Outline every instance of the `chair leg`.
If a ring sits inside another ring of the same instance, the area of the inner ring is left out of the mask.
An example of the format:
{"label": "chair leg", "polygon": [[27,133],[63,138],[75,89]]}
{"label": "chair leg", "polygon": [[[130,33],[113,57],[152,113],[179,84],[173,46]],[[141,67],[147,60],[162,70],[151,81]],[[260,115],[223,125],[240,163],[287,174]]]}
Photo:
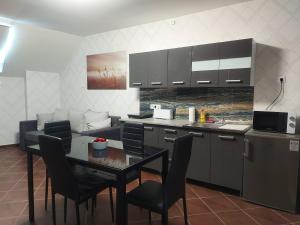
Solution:
{"label": "chair leg", "polygon": [[66,223],[67,217],[67,197],[64,197],[64,223]]}
{"label": "chair leg", "polygon": [[96,195],[92,198],[94,198],[94,205],[93,205],[96,209],[97,205],[97,195]]}
{"label": "chair leg", "polygon": [[79,208],[79,204],[77,203],[75,203],[76,209],[76,215],[77,225],[80,225],[80,217]]}
{"label": "chair leg", "polygon": [[53,221],[53,225],[56,225],[56,214],[55,199],[55,194],[52,190],[52,195],[51,193],[52,197],[52,211]]}
{"label": "chair leg", "polygon": [[139,179],[138,177],[139,181],[139,185],[143,184],[142,183],[142,182],[141,169],[139,172]]}
{"label": "chair leg", "polygon": [[151,212],[152,211],[148,210],[148,215],[149,221],[149,225],[151,225],[151,221],[152,223],[151,218]]}
{"label": "chair leg", "polygon": [[92,204],[91,208],[92,212],[91,211],[92,217],[94,215],[94,211],[96,198],[94,196],[92,199]]}
{"label": "chair leg", "polygon": [[168,225],[168,210],[165,210],[163,214],[162,215],[162,224],[164,225]]}
{"label": "chair leg", "polygon": [[109,189],[110,201],[111,214],[112,218],[112,222],[114,223],[114,210],[113,195],[112,188],[110,185]]}
{"label": "chair leg", "polygon": [[186,196],[184,194],[183,200],[183,204],[184,218],[185,225],[188,225],[188,221],[187,210],[186,200]]}
{"label": "chair leg", "polygon": [[45,192],[45,210],[47,210],[48,200],[48,193],[49,179],[48,172],[46,168],[46,177]]}
{"label": "chair leg", "polygon": [[89,210],[89,203],[87,199],[86,204],[86,210]]}

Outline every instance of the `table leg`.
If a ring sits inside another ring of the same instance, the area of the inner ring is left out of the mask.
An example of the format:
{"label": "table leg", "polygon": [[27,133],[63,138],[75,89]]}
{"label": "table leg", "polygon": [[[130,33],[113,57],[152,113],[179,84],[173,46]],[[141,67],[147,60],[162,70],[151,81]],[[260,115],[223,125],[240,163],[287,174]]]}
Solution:
{"label": "table leg", "polygon": [[165,182],[168,171],[169,163],[169,155],[167,150],[163,155],[162,158],[162,180],[163,184]]}
{"label": "table leg", "polygon": [[126,198],[126,173],[123,173],[118,175],[117,188],[116,186],[117,191],[116,195],[116,225],[126,225],[127,223],[127,216],[126,203],[127,205]]}
{"label": "table leg", "polygon": [[32,222],[34,221],[34,196],[33,172],[33,155],[28,150],[27,155],[27,167],[28,185],[28,192],[29,210],[29,221]]}

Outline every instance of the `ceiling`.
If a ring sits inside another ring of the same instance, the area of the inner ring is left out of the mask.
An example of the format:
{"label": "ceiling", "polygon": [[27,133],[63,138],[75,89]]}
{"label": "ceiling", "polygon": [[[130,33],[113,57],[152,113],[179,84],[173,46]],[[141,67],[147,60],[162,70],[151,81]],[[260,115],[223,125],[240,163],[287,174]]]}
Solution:
{"label": "ceiling", "polygon": [[111,30],[162,20],[220,7],[236,3],[243,2],[249,0],[0,0],[0,17],[4,17],[24,23],[40,26],[46,28],[82,36],[86,36]]}

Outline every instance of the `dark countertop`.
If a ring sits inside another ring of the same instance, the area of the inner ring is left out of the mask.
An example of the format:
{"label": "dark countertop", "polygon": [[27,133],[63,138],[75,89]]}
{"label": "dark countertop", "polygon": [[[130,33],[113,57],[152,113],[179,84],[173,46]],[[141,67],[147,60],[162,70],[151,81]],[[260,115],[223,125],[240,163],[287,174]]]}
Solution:
{"label": "dark countertop", "polygon": [[241,125],[238,123],[232,123],[223,125],[225,124],[209,123],[191,123],[187,120],[177,120],[179,119],[169,120],[157,119],[153,118],[139,119],[124,118],[119,121],[141,123],[150,125],[165,126],[194,130],[201,131],[220,132],[231,133],[240,134],[244,134],[252,127],[249,125]]}

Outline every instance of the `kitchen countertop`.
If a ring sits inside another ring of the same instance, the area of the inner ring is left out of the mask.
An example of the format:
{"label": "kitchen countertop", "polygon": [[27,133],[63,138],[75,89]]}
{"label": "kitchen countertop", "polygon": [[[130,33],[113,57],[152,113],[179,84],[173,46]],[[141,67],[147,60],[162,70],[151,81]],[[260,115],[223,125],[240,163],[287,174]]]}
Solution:
{"label": "kitchen countertop", "polygon": [[127,118],[123,118],[119,121],[142,123],[151,125],[166,126],[181,128],[196,130],[208,131],[227,132],[232,133],[243,134],[247,132],[251,127],[250,125],[241,125],[238,123],[236,124],[232,123],[228,124],[206,123],[192,123],[187,120],[178,119],[170,120],[159,119],[151,118],[139,119]]}

